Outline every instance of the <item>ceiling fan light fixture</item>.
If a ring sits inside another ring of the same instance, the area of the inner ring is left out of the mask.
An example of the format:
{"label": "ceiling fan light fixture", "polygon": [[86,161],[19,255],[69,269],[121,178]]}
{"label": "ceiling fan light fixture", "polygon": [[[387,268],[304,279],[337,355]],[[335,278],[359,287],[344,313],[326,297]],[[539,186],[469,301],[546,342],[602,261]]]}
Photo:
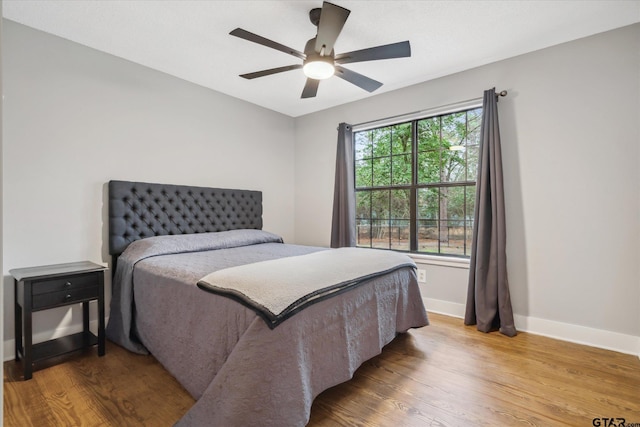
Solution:
{"label": "ceiling fan light fixture", "polygon": [[305,61],[303,67],[303,71],[306,77],[317,80],[322,80],[327,79],[334,75],[335,71],[335,68],[333,64],[333,60],[329,57],[325,58],[320,56],[312,58]]}

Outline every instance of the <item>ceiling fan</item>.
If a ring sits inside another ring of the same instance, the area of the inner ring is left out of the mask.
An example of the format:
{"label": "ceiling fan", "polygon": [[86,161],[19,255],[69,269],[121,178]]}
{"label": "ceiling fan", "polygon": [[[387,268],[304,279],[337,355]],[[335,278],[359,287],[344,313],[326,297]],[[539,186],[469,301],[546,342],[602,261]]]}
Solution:
{"label": "ceiling fan", "polygon": [[281,51],[301,59],[303,63],[269,69],[240,75],[247,80],[302,68],[307,80],[300,98],[311,98],[316,96],[320,80],[327,79],[334,75],[367,91],[372,92],[381,87],[382,83],[358,73],[342,67],[342,64],[376,60],[398,58],[411,56],[410,42],[406,41],[338,54],[334,52],[334,45],[351,11],[324,0],[322,8],[314,8],[309,13],[309,17],[312,23],[318,27],[317,35],[306,43],[304,53],[294,49],[239,28],[229,32],[234,36]]}

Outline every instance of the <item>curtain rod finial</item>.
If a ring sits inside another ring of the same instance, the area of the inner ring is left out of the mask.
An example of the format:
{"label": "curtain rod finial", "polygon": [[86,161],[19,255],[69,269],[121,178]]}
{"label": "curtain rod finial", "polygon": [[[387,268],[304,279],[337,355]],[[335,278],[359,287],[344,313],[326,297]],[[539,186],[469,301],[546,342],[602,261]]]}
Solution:
{"label": "curtain rod finial", "polygon": [[507,96],[508,92],[506,90],[502,90],[502,91],[498,93],[498,95],[503,97]]}

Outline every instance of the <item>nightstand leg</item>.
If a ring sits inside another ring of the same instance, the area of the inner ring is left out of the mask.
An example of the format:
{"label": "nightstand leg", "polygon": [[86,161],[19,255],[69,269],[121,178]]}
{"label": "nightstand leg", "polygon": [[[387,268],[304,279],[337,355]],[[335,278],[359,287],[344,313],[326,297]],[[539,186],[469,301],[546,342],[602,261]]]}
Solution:
{"label": "nightstand leg", "polygon": [[83,316],[82,314],[83,322],[83,335],[84,347],[88,346],[89,340],[89,332],[90,334],[89,325],[89,302],[87,301],[82,303],[82,308]]}
{"label": "nightstand leg", "polygon": [[89,302],[84,302],[82,303],[83,313],[83,331],[86,335],[89,331]]}
{"label": "nightstand leg", "polygon": [[102,357],[105,353],[105,318],[104,295],[104,273],[100,275],[99,283],[98,304],[98,355]]}
{"label": "nightstand leg", "polygon": [[24,381],[32,378],[33,347],[32,336],[32,282],[29,280],[24,280],[24,305],[22,309],[22,312],[24,320],[24,346],[23,351]]}
{"label": "nightstand leg", "polygon": [[23,360],[24,374],[24,380],[32,379],[32,314],[31,309],[25,308],[24,323],[24,356]]}
{"label": "nightstand leg", "polygon": [[22,307],[18,303],[18,281],[14,279],[14,328],[15,350],[15,360],[18,361],[20,360],[20,354],[23,350],[22,345]]}
{"label": "nightstand leg", "polygon": [[20,360],[21,358],[20,354],[24,355],[23,338],[23,322],[22,315],[23,309],[18,305],[16,305],[16,310],[17,316],[15,320],[16,324],[15,332],[16,340],[16,360]]}

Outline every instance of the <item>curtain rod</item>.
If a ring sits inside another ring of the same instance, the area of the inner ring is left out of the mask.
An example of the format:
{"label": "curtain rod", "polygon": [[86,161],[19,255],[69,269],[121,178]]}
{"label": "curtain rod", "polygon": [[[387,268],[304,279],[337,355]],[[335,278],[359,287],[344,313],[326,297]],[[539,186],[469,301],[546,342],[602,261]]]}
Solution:
{"label": "curtain rod", "polygon": [[[412,112],[370,121],[359,123],[351,126],[352,128],[361,127],[366,127],[367,125],[379,123],[392,121],[392,120],[424,115],[435,110],[445,110],[452,107],[461,106],[475,102],[479,102],[484,99],[480,97],[462,101],[448,104],[429,109]],[[497,101],[500,97],[506,97],[508,93],[505,89],[501,91],[496,93],[496,97]]]}

